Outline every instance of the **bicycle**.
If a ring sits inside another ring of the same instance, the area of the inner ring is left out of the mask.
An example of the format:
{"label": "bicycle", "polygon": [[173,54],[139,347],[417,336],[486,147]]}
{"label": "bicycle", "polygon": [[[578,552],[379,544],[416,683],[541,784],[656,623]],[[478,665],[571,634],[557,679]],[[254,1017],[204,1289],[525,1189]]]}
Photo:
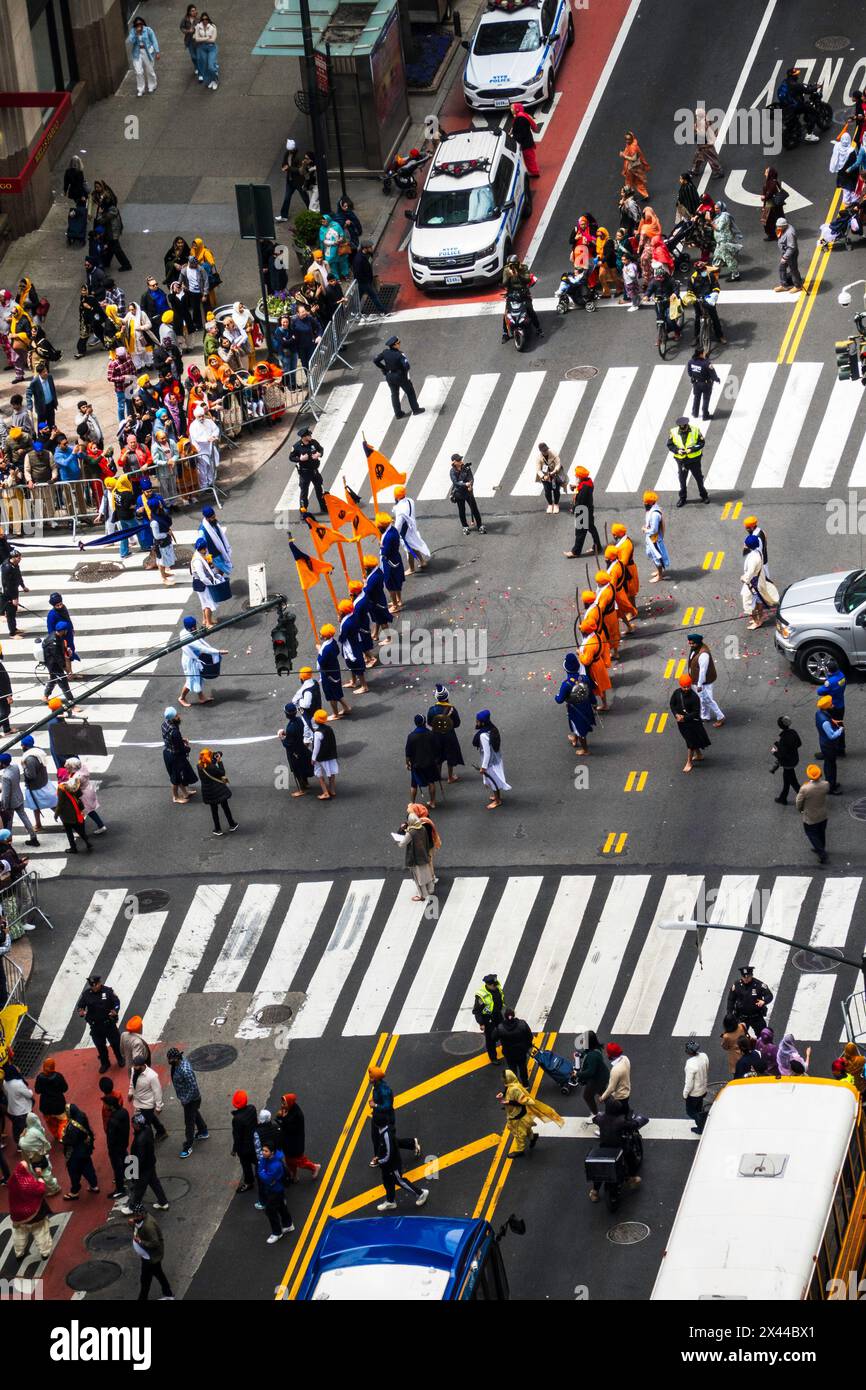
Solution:
{"label": "bicycle", "polygon": [[697,305],[699,317],[698,338],[698,346],[708,359],[710,355],[713,341],[712,325],[703,300],[698,300]]}

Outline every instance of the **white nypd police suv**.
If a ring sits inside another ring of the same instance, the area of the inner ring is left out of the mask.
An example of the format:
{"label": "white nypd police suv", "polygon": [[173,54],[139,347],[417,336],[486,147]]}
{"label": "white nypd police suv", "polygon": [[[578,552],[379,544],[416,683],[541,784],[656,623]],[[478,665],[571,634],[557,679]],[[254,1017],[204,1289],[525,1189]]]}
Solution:
{"label": "white nypd police suv", "polygon": [[447,288],[500,281],[506,259],[512,252],[521,220],[529,216],[532,204],[529,182],[520,149],[511,135],[499,130],[471,130],[449,133],[438,146],[416,208],[405,214],[413,223],[408,249],[410,270],[414,283],[422,289]]}
{"label": "white nypd police suv", "polygon": [[488,0],[488,9],[482,16],[473,39],[463,44],[469,51],[463,77],[464,99],[472,109],[505,109],[515,101],[530,107],[551,99],[555,87],[555,75],[567,47],[574,42],[574,23],[569,0]]}

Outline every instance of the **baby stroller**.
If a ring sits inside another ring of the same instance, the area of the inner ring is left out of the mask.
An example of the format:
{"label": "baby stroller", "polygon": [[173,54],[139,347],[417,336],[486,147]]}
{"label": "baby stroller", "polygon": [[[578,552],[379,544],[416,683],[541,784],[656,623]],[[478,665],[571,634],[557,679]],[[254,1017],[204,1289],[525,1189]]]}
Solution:
{"label": "baby stroller", "polygon": [[851,249],[854,239],[862,239],[864,232],[864,211],[861,203],[851,203],[848,207],[843,207],[832,221],[822,225],[819,242],[819,249],[824,250],[841,242],[846,250]]}
{"label": "baby stroller", "polygon": [[68,246],[79,245],[84,246],[87,241],[87,209],[86,202],[82,202],[70,208],[67,219],[66,240]]}
{"label": "baby stroller", "polygon": [[548,1050],[533,1048],[530,1054],[542,1069],[559,1087],[562,1095],[569,1095],[577,1086],[577,1069],[574,1062]]}
{"label": "baby stroller", "polygon": [[690,220],[680,220],[674,226],[669,236],[665,238],[665,244],[674,261],[675,272],[686,276],[691,270],[691,259],[686,247],[686,240],[692,224]]}

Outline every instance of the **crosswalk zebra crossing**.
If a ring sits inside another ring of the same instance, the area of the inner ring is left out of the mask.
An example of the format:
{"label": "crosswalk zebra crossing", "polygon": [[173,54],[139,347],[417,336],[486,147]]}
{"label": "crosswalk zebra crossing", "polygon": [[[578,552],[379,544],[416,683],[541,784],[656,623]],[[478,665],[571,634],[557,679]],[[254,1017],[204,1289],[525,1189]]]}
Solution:
{"label": "crosswalk zebra crossing", "polygon": [[[124,1014],[140,1013],[149,1039],[162,1039],[173,1010],[184,993],[239,994],[250,1000],[236,1029],[237,1038],[267,1038],[272,1028],[260,1019],[262,1009],[298,992],[304,1000],[291,1025],[291,1038],[366,1037],[385,1029],[402,1034],[472,1030],[473,994],[485,972],[497,971],[508,1001],[533,1026],[567,1033],[588,1026],[619,1037],[714,1035],[737,964],[747,957],[775,995],[769,1018],[778,1031],[792,1030],[802,1043],[839,1040],[842,998],[857,986],[849,967],[825,962],[818,971],[768,934],[796,938],[803,946],[834,947],[857,959],[863,947],[863,878],[789,874],[514,873],[496,870],[441,881],[434,907],[410,901],[415,885],[395,875],[282,881],[198,883],[187,901],[182,894],[158,912],[140,908],[134,887],[107,887],[94,890],[44,998],[30,1007],[57,1047],[89,1045],[74,1009],[85,977],[97,968],[120,996]],[[662,922],[695,919],[760,929],[758,936],[708,930],[698,959],[693,935],[661,927]]]}
{"label": "crosswalk zebra crossing", "polygon": [[[136,547],[123,563],[124,570],[94,583],[74,576],[84,564],[117,562],[117,552],[80,552],[73,546],[55,550],[39,547],[23,537],[21,569],[29,592],[22,594],[18,622],[21,640],[3,638],[2,659],[11,680],[13,698],[12,723],[19,729],[46,715],[42,697],[44,670],[37,671],[36,641],[44,635],[49,593],[60,591],[73,619],[79,663],[72,668],[82,688],[171,639],[192,592],[187,572],[179,568],[174,586],[164,586],[157,571],[143,569],[145,555]],[[107,756],[89,756],[86,761],[96,778],[108,771],[156,663],[143,667],[134,677],[118,681],[87,702],[87,716],[104,728]],[[48,811],[39,834],[40,847],[27,850],[40,878],[59,876],[66,864],[67,838]],[[180,528],[174,534],[178,545],[192,545],[197,532]],[[49,738],[44,730],[34,735],[37,745],[47,754]]]}
{"label": "crosswalk zebra crossing", "polygon": [[[571,474],[577,465],[589,467],[599,492],[633,495],[648,486],[667,493],[677,489],[676,467],[664,446],[668,428],[680,414],[689,414],[691,398],[684,363],[612,367],[603,370],[592,380],[564,380],[560,371],[535,370],[428,376],[415,386],[426,413],[395,422],[387,385],[382,381],[370,392],[357,382],[334,386],[314,431],[324,450],[323,475],[328,488],[338,487],[342,475],[365,499],[370,497],[362,439],[377,445],[410,480],[409,489],[422,503],[447,499],[451,454],[458,451],[473,463],[478,498],[536,496],[535,465],[537,441],[544,440],[559,454]],[[854,487],[866,484],[866,419],[858,426],[856,418],[864,393],[853,383],[836,381],[831,363],[801,362],[788,366],[752,361],[741,371],[721,362],[710,405],[719,417],[708,424],[703,474],[713,490]],[[277,513],[289,513],[299,506],[298,483],[292,476],[275,506]],[[805,466],[792,467],[798,447],[808,451]]]}

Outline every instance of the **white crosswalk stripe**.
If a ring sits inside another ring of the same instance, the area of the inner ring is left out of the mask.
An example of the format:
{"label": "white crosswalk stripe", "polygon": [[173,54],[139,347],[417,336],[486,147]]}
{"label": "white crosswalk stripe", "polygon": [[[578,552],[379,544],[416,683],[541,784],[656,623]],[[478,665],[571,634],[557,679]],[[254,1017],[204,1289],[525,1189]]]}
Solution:
{"label": "white crosswalk stripe", "polygon": [[[321,880],[284,888],[274,883],[199,884],[188,907],[140,913],[124,887],[95,890],[42,1005],[32,1009],[56,1043],[80,1044],[82,1027],[74,1011],[87,976],[96,969],[120,996],[123,1014],[140,1013],[150,1041],[164,1040],[171,1013],[186,994],[250,991],[250,1002],[235,1034],[242,1039],[267,1039],[275,1026],[260,1019],[262,1009],[302,996],[288,1029],[292,1038],[376,1036],[381,1030],[413,1035],[438,1030],[476,1031],[471,1008],[484,975],[497,973],[508,1001],[534,1030],[551,1029],[568,1036],[588,1027],[619,1037],[694,1036],[714,1039],[738,965],[749,961],[776,996],[768,1013],[777,1036],[790,1029],[801,1044],[838,1039],[840,998],[858,984],[849,965],[803,971],[803,957],[771,936],[794,937],[802,948],[834,946],[856,960],[864,947],[863,878],[735,872],[713,878],[682,874],[514,873],[458,877],[441,884],[433,904],[413,902],[414,884],[401,877]],[[660,924],[704,915],[709,924],[698,959],[694,932],[664,929]]]}
{"label": "white crosswalk stripe", "polygon": [[[604,369],[592,380],[563,381],[560,371],[532,369],[469,374],[466,378],[431,374],[415,385],[426,414],[395,422],[385,383],[364,391],[359,385],[335,387],[315,431],[324,447],[323,475],[327,487],[341,491],[341,476],[369,502],[370,492],[362,438],[381,450],[410,480],[409,491],[419,502],[442,502],[449,498],[451,455],[458,452],[473,464],[478,498],[541,496],[535,470],[537,443],[544,439],[560,456],[571,481],[575,467],[586,466],[595,480],[597,494],[636,495],[649,485],[667,494],[678,489],[677,469],[664,444],[678,414],[690,415],[691,394],[683,361],[652,366],[617,366]],[[819,361],[782,366],[769,362],[751,363],[743,370],[720,360],[710,403],[713,420],[700,423],[707,439],[703,473],[712,491],[854,486],[866,483],[866,438],[857,433],[855,458],[849,445],[863,393],[852,383],[838,383]],[[275,509],[282,514],[298,506],[297,480],[292,478],[282,491]],[[808,457],[798,477],[789,477],[796,452],[802,448]]]}

